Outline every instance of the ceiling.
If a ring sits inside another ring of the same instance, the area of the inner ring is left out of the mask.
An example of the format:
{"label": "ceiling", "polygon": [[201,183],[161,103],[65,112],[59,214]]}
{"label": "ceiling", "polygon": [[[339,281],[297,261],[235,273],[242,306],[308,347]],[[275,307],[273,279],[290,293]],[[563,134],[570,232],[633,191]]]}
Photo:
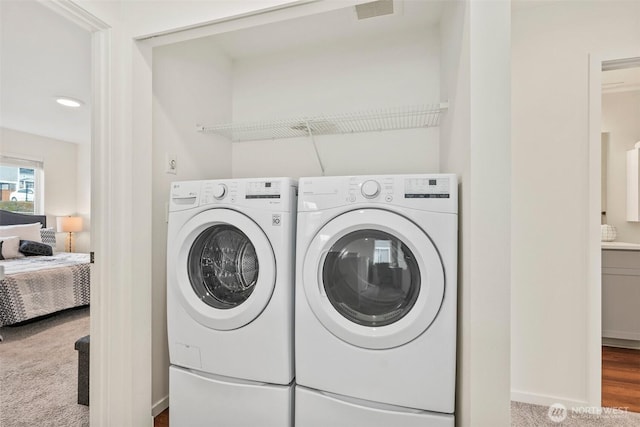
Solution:
{"label": "ceiling", "polygon": [[[80,144],[89,144],[91,139],[91,36],[89,32],[35,0],[0,0],[0,126],[7,128]],[[393,14],[358,21],[354,7],[316,15],[213,36],[212,40],[234,58],[275,53],[279,50],[301,48],[313,48],[314,44],[334,43],[342,38],[373,37],[391,33],[395,30],[436,25],[442,15],[442,1],[404,1],[397,3]],[[603,72],[603,92],[640,90],[640,67]],[[63,95],[84,101],[82,108],[74,109],[57,105],[54,98]]]}
{"label": "ceiling", "polygon": [[438,25],[442,16],[444,2],[440,0],[435,1],[395,0],[393,4],[393,13],[359,19],[355,7],[351,6],[330,11],[215,35],[210,37],[211,42],[226,52],[231,58],[239,59],[251,56],[261,56],[300,49],[312,50],[318,46],[339,45],[344,40],[365,40],[369,42],[391,37],[395,34],[408,32],[414,30],[423,30]]}
{"label": "ceiling", "polygon": [[[0,0],[0,126],[33,134],[80,144],[88,144],[91,140],[91,36],[89,32],[35,0]],[[79,108],[64,107],[55,102],[56,96],[66,96],[80,100],[85,104]]]}

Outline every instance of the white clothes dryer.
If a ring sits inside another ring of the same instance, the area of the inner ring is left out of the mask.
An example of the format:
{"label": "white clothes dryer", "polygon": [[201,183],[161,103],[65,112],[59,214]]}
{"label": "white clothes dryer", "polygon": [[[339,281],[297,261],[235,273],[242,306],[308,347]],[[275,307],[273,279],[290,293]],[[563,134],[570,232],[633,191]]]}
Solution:
{"label": "white clothes dryer", "polygon": [[[399,422],[407,417],[407,411],[415,410],[409,418],[424,421],[424,425],[453,426],[455,400],[458,206],[457,177],[451,174],[301,178],[299,182],[296,273],[296,331],[296,425],[303,427],[316,425],[320,418],[325,425],[372,426],[375,411],[383,411]],[[347,418],[331,419],[341,413],[348,414]]]}
{"label": "white clothes dryer", "polygon": [[[167,274],[167,326],[171,368],[170,375],[171,425],[190,425],[201,418],[204,425],[223,416],[236,421],[224,425],[251,425],[251,416],[259,416],[265,425],[290,425],[282,422],[281,413],[287,413],[291,419],[294,369],[293,358],[293,293],[296,204],[296,182],[288,178],[266,178],[176,182],[171,184],[168,223]],[[217,415],[210,410],[223,402],[225,411]],[[268,401],[271,408],[261,413],[259,401]],[[230,395],[243,398],[229,400]],[[255,410],[249,414],[248,407]]]}

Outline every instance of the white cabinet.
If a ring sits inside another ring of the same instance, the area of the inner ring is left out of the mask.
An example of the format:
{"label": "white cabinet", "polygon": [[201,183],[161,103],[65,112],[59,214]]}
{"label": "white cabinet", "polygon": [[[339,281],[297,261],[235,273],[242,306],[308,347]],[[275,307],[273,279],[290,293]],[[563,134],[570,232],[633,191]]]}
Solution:
{"label": "white cabinet", "polygon": [[634,250],[602,250],[602,337],[609,338],[640,341],[640,251]]}
{"label": "white cabinet", "polygon": [[640,148],[635,148],[627,151],[627,184],[626,188],[627,200],[627,216],[626,214],[627,221],[640,221],[640,196],[639,192],[640,188],[640,171],[639,167],[640,163]]}

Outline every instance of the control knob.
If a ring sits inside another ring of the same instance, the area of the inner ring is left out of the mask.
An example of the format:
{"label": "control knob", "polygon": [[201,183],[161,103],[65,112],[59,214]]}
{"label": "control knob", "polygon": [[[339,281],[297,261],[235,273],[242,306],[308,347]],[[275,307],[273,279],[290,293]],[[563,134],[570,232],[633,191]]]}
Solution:
{"label": "control knob", "polygon": [[213,194],[215,199],[220,200],[224,198],[227,193],[227,186],[224,184],[217,184],[214,190]]}
{"label": "control knob", "polygon": [[371,199],[379,195],[380,191],[380,184],[374,180],[366,180],[362,185],[361,189],[362,195],[366,198]]}

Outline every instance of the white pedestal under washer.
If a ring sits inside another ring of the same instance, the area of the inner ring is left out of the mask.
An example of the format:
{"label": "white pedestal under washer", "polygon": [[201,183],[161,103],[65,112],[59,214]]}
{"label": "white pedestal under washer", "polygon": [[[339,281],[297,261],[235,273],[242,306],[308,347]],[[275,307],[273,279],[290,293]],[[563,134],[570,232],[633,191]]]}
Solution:
{"label": "white pedestal under washer", "polygon": [[387,416],[395,414],[399,426],[405,418],[420,419],[416,411],[427,419],[438,420],[422,424],[437,426],[454,425],[456,367],[457,242],[458,218],[457,177],[450,174],[301,178],[299,182],[296,271],[296,384],[296,426],[301,427],[319,425],[309,420],[341,412],[350,419],[340,425],[368,425],[373,413],[382,405]]}

